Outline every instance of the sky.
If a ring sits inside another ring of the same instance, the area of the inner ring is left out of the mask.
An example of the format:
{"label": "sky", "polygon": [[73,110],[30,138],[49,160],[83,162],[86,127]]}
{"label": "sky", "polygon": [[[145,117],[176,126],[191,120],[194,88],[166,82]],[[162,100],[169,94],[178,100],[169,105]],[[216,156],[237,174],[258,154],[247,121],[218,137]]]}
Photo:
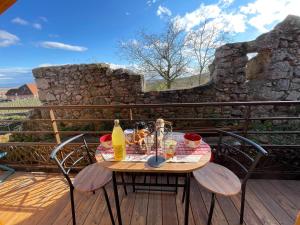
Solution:
{"label": "sky", "polygon": [[110,63],[114,66],[128,64],[125,60],[120,57],[117,46],[120,41],[132,40],[138,30],[144,29],[148,32],[155,33],[162,31],[167,20],[175,20],[184,27],[186,31],[193,29],[201,22],[204,14],[211,20],[217,23],[227,23],[226,28],[231,34],[231,41],[246,41],[254,39],[259,35],[272,29],[276,24],[284,19],[289,14],[300,15],[300,0],[208,0],[204,1],[194,0],[111,0],[107,1],[101,0],[18,0],[16,4],[0,15],[0,87],[16,87],[34,80],[30,70],[37,67],[55,65],[104,62]]}

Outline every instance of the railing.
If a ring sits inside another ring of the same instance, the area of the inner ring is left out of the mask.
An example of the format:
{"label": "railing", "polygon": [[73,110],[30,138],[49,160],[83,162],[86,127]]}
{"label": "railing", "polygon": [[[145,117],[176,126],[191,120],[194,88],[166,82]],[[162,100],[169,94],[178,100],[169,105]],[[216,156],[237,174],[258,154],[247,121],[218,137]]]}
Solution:
{"label": "railing", "polygon": [[[44,112],[44,117],[32,119],[27,118],[16,120],[0,119],[0,123],[8,123],[15,122],[24,123],[46,123],[51,125],[51,130],[14,130],[8,132],[15,135],[53,135],[53,141],[49,142],[42,141],[36,142],[29,141],[25,142],[18,142],[0,143],[2,147],[11,153],[11,157],[5,161],[16,166],[19,164],[29,166],[52,166],[48,159],[52,147],[61,142],[64,137],[80,133],[85,133],[91,135],[98,135],[112,131],[103,129],[93,130],[62,130],[60,124],[63,123],[94,123],[98,124],[105,123],[112,123],[115,118],[110,117],[96,118],[75,118],[71,116],[58,116],[59,112],[81,111],[86,110],[113,112],[124,123],[133,125],[133,122],[141,120],[146,121],[154,120],[160,117],[175,123],[174,130],[185,132],[190,131],[197,132],[204,136],[211,137],[217,134],[216,128],[232,131],[255,140],[263,137],[281,137],[284,135],[288,137],[294,137],[294,143],[259,143],[264,147],[271,152],[269,160],[265,160],[263,165],[260,168],[262,173],[274,173],[274,168],[276,168],[276,162],[282,161],[282,155],[285,154],[284,165],[280,165],[278,170],[282,167],[290,167],[277,173],[299,176],[300,166],[297,162],[300,158],[300,141],[299,143],[300,132],[297,127],[300,123],[300,101],[257,101],[253,102],[216,102],[194,103],[156,104],[96,105],[68,105],[50,106],[0,107],[0,113],[9,110],[38,110]],[[252,123],[265,121],[276,122],[283,127],[285,120],[288,124],[291,121],[296,124],[296,129],[285,128],[285,130],[267,129],[255,129]],[[24,149],[32,159],[31,163],[27,156],[15,149]],[[92,141],[88,144],[94,146],[98,145],[98,141]],[[9,131],[0,130],[0,135],[5,134]],[[258,108],[263,109],[262,112],[257,112]],[[234,110],[240,112],[235,116]],[[214,140],[209,143],[214,146]],[[189,115],[185,117],[185,110]]]}

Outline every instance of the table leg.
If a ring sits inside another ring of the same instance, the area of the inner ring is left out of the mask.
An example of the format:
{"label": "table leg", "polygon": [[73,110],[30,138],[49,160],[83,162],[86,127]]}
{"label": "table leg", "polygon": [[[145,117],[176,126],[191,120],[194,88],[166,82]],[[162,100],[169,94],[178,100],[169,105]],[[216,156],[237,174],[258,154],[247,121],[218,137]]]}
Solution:
{"label": "table leg", "polygon": [[120,207],[118,192],[117,184],[116,179],[116,175],[115,173],[117,172],[113,171],[112,177],[113,181],[113,186],[114,192],[115,202],[117,214],[118,222],[119,225],[122,225],[122,221]]}
{"label": "table leg", "polygon": [[185,210],[184,225],[188,225],[189,217],[189,206],[190,190],[190,173],[187,173],[186,176],[186,186],[185,186],[186,188],[185,193],[186,191],[185,199],[186,197],[185,202]]}

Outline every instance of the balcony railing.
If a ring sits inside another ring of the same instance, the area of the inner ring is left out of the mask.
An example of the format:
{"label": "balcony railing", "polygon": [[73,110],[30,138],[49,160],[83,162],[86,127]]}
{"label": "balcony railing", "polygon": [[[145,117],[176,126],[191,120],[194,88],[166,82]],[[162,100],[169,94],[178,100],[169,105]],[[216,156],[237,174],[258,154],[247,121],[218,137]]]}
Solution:
{"label": "balcony railing", "polygon": [[[265,176],[298,177],[300,172],[300,133],[299,129],[300,119],[300,101],[255,101],[251,102],[216,102],[194,103],[150,104],[90,105],[60,105],[9,107],[0,107],[0,114],[28,110],[35,110],[43,113],[41,118],[5,119],[0,119],[0,124],[15,123],[28,124],[41,123],[49,125],[50,129],[40,129],[24,130],[24,126],[20,130],[13,129],[9,131],[0,126],[0,134],[4,135],[9,133],[15,136],[48,136],[47,142],[42,139],[37,142],[26,138],[21,141],[13,141],[0,144],[9,153],[5,162],[16,167],[29,168],[52,168],[53,166],[49,159],[49,154],[52,148],[57,144],[65,137],[80,133],[84,133],[91,136],[98,136],[104,133],[112,132],[106,126],[94,129],[87,128],[79,130],[72,129],[72,125],[66,129],[62,124],[112,124],[113,120],[117,117],[127,126],[133,125],[134,121],[152,121],[160,117],[165,119],[174,123],[174,130],[184,132],[192,131],[199,133],[206,138],[212,147],[216,144],[213,137],[217,134],[216,128],[235,132],[258,142],[270,152],[270,156],[261,164],[257,173]],[[102,112],[106,111],[102,115],[110,113],[110,117],[103,116],[102,118],[97,116],[83,117],[78,115],[79,119],[67,112],[78,111],[81,113],[85,111]],[[95,148],[99,143],[95,138],[91,138],[89,144]],[[238,116],[233,112],[238,110]],[[186,117],[184,112],[188,112]],[[52,138],[48,139],[50,134]]]}

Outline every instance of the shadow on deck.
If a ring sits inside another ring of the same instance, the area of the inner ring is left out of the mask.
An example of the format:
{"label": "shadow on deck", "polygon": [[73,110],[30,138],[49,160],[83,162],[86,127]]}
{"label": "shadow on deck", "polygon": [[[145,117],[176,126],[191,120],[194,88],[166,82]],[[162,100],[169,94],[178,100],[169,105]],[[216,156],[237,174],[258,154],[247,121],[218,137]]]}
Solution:
{"label": "shadow on deck", "polygon": [[[5,182],[0,185],[0,225],[22,224],[39,225],[57,224],[60,225],[71,224],[71,217],[70,204],[68,192],[68,187],[61,175],[54,174],[32,173],[25,173],[17,172]],[[245,213],[244,224],[251,225],[269,224],[276,225],[293,225],[297,214],[300,209],[300,181],[286,180],[250,180],[247,186]],[[123,225],[163,225],[183,225],[184,209],[181,202],[182,190],[180,187],[178,194],[162,192],[143,192],[133,193],[131,187],[128,187],[129,191],[127,196],[124,195],[123,188],[119,187]],[[101,191],[97,191],[95,195],[75,192],[75,198],[77,219],[77,223],[87,225],[93,224],[102,225],[111,224],[108,212]],[[210,193],[204,190],[192,178],[191,182],[190,217],[190,225],[205,225],[207,221],[207,217],[210,201]],[[217,225],[235,225],[239,224],[239,218],[240,196],[236,196],[229,198],[217,196],[217,200],[212,224]],[[112,204],[114,214],[116,216],[112,188],[112,183],[108,184],[109,197]],[[159,177],[162,182],[166,182],[166,178],[163,176]],[[153,178],[147,177],[153,182]]]}

